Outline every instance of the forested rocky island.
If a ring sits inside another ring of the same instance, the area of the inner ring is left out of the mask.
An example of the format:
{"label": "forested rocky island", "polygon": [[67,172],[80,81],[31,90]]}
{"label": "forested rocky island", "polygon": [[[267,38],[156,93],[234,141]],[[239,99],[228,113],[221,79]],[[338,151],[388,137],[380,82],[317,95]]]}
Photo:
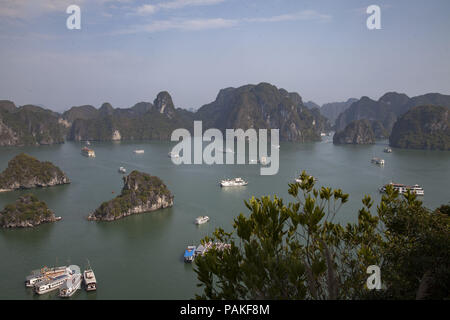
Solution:
{"label": "forested rocky island", "polygon": [[450,150],[450,108],[435,106],[420,106],[412,109],[399,119],[394,126],[390,138],[390,145],[394,147],[413,149],[446,150]]}
{"label": "forested rocky island", "polygon": [[113,199],[103,203],[92,213],[88,216],[88,220],[99,221],[112,221],[134,214],[153,211],[163,208],[172,207],[174,197],[167,187],[160,178],[141,172],[134,170],[127,176],[123,177],[124,182],[124,186],[120,195]]}
{"label": "forested rocky island", "polygon": [[23,153],[21,153],[8,162],[8,166],[0,175],[0,192],[11,191],[17,189],[27,189],[37,187],[47,187],[70,183],[70,180],[62,170],[50,162],[46,161],[42,162],[33,157]]}
{"label": "forested rocky island", "polygon": [[350,123],[344,130],[337,133],[333,136],[333,144],[375,144],[375,135],[370,121],[365,119],[361,120],[357,120]]}
{"label": "forested rocky island", "polygon": [[15,203],[9,204],[0,212],[0,227],[7,228],[20,228],[33,227],[45,223],[60,221],[61,218],[56,216],[47,206],[46,202],[40,201],[34,194],[27,194],[20,197]]}

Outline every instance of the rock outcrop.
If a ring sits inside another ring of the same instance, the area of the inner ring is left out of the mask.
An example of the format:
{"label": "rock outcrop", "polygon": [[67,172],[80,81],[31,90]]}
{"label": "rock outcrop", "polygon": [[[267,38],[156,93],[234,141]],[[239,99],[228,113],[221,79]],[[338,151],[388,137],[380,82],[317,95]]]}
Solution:
{"label": "rock outcrop", "polygon": [[28,195],[21,196],[15,203],[7,205],[0,213],[0,227],[7,228],[18,228],[33,227],[45,223],[60,221],[61,217],[55,217],[55,215],[47,206],[45,202],[41,201],[35,196],[31,194],[26,194]]}
{"label": "rock outcrop", "polygon": [[362,120],[357,120],[352,122],[342,131],[336,133],[333,137],[333,144],[375,144],[375,135],[372,129],[372,126],[370,121],[364,119]]}
{"label": "rock outcrop", "polygon": [[70,183],[69,179],[64,172],[50,162],[41,162],[35,158],[25,154],[21,153],[8,162],[8,166],[0,175],[0,192],[7,191],[11,191],[17,189],[27,189],[37,187],[48,187],[57,185]]}
{"label": "rock outcrop", "polygon": [[144,173],[135,170],[127,176],[123,177],[124,181],[124,186],[120,195],[109,201],[102,203],[101,206],[88,216],[88,220],[99,221],[112,221],[134,214],[153,211],[163,208],[172,207],[174,197],[160,178]]}
{"label": "rock outcrop", "polygon": [[409,111],[398,120],[394,126],[389,140],[392,147],[412,149],[446,150],[450,150],[450,108],[435,106],[420,106],[414,108]]}

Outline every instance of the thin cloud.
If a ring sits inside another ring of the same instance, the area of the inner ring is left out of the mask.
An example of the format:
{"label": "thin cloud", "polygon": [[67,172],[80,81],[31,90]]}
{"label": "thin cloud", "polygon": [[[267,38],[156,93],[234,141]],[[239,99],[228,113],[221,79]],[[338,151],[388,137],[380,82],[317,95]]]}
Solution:
{"label": "thin cloud", "polygon": [[189,30],[193,31],[211,29],[228,28],[247,23],[273,23],[287,21],[312,21],[328,21],[332,19],[332,16],[326,14],[322,14],[312,10],[308,10],[290,14],[286,14],[269,17],[248,18],[236,19],[213,18],[207,19],[176,19],[158,20],[149,24],[137,25],[131,27],[126,30],[114,33],[117,34],[128,34],[145,32],[152,33],[170,30]]}
{"label": "thin cloud", "polygon": [[227,28],[235,26],[238,22],[237,20],[218,18],[213,18],[209,19],[190,19],[186,20],[180,19],[175,19],[163,20],[155,21],[149,24],[137,26],[132,27],[132,28],[121,33],[123,34],[144,32],[151,33],[170,30],[182,30],[193,31],[210,29]]}
{"label": "thin cloud", "polygon": [[311,10],[307,10],[299,12],[292,14],[286,14],[269,17],[255,18],[248,18],[244,21],[251,22],[262,22],[260,23],[269,22],[280,22],[287,21],[310,20],[330,21],[332,17],[330,15],[318,13],[317,11]]}
{"label": "thin cloud", "polygon": [[136,14],[141,15],[150,15],[156,12],[161,9],[178,9],[190,6],[200,6],[215,5],[223,2],[227,0],[173,0],[171,1],[158,3],[153,5],[147,4],[142,5],[135,9]]}

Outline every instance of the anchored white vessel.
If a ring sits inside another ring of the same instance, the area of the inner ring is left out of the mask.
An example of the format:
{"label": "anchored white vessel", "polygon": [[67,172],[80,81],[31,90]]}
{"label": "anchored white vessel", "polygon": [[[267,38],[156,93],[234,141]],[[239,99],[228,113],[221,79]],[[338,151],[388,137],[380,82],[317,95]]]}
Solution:
{"label": "anchored white vessel", "polygon": [[126,173],[126,169],[123,167],[119,167],[118,171],[120,171],[118,172],[123,174]]}
{"label": "anchored white vessel", "polygon": [[207,216],[200,216],[195,219],[195,224],[199,225],[202,224],[203,224],[209,221],[211,219]]}
{"label": "anchored white vessel", "polygon": [[221,181],[220,184],[221,187],[232,187],[241,186],[245,186],[249,183],[248,182],[239,177],[232,179],[226,179]]}
{"label": "anchored white vessel", "polygon": [[267,157],[263,156],[262,156],[259,162],[260,162],[260,164],[264,166],[269,164],[271,162],[267,160]]}
{"label": "anchored white vessel", "polygon": [[85,287],[86,291],[95,291],[97,288],[97,284],[95,275],[92,269],[91,268],[89,269],[84,271],[84,277]]}
{"label": "anchored white vessel", "polygon": [[81,274],[80,269],[79,267],[75,265],[71,265],[70,267],[69,265],[70,272],[69,276],[60,288],[59,292],[59,296],[62,297],[71,297],[77,290],[81,288],[82,277]]}
{"label": "anchored white vessel", "polygon": [[392,183],[391,181],[391,183],[380,188],[379,191],[383,193],[386,192],[386,186],[390,185],[393,186],[394,190],[398,191],[401,194],[405,194],[409,189],[410,191],[410,192],[415,194],[419,196],[423,196],[424,195],[424,191],[422,187],[421,187],[417,184],[410,186],[402,184]]}
{"label": "anchored white vessel", "polygon": [[375,157],[373,158],[372,158],[371,162],[376,164],[379,165],[383,166],[385,164],[385,160],[380,158]]}
{"label": "anchored white vessel", "polygon": [[50,268],[46,267],[41,268],[43,269],[33,270],[30,275],[26,277],[25,283],[26,287],[32,287],[39,282],[46,280],[50,278],[59,276],[64,274],[68,271],[66,266],[62,266],[60,267],[54,267]]}
{"label": "anchored white vessel", "polygon": [[62,286],[66,281],[66,280],[70,278],[70,271],[68,267],[66,273],[59,276],[53,278],[49,277],[48,279],[41,281],[36,284],[35,283],[34,289],[37,294],[44,294],[55,290]]}
{"label": "anchored white vessel", "polygon": [[392,153],[392,149],[388,147],[387,146],[384,150],[385,153]]}
{"label": "anchored white vessel", "polygon": [[133,153],[138,154],[143,154],[145,151],[142,149],[138,149],[133,151],[135,152]]}
{"label": "anchored white vessel", "polygon": [[95,157],[95,153],[94,150],[87,147],[83,147],[81,150],[81,154],[88,157]]}

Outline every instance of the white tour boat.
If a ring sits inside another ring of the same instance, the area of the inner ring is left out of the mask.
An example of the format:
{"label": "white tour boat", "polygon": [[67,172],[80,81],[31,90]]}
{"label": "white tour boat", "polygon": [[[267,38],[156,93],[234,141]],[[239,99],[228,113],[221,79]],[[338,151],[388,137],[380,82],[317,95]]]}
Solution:
{"label": "white tour boat", "polygon": [[71,265],[70,267],[69,265],[70,272],[69,276],[59,289],[59,296],[62,297],[71,297],[77,290],[81,288],[82,276],[79,267],[75,265]]}
{"label": "white tour boat", "polygon": [[393,187],[396,192],[397,190],[400,194],[404,194],[407,193],[408,190],[410,190],[410,192],[416,194],[414,195],[423,196],[424,194],[424,189],[417,184],[410,186],[402,184],[392,183],[392,182],[389,184],[384,186],[379,189],[380,192],[385,193],[386,191],[386,187],[389,185]]}
{"label": "white tour boat", "polygon": [[249,183],[248,182],[239,177],[238,178],[230,179],[226,179],[221,181],[220,184],[221,187],[232,187],[241,186],[245,186]]}
{"label": "white tour boat", "polygon": [[62,266],[60,267],[51,267],[53,268],[44,267],[40,269],[36,270],[33,270],[30,275],[26,277],[25,283],[26,287],[32,287],[39,282],[43,281],[49,279],[47,278],[56,277],[64,274],[68,271],[66,266]]}
{"label": "white tour boat", "polygon": [[209,221],[211,219],[207,216],[200,216],[195,219],[195,224],[199,225],[202,224],[203,224]]}
{"label": "white tour boat", "polygon": [[375,157],[373,158],[372,158],[371,162],[378,165],[384,166],[385,162],[385,160],[380,158]]}
{"label": "white tour boat", "polygon": [[85,286],[86,291],[95,291],[97,288],[97,284],[95,275],[92,269],[90,267],[89,269],[84,271],[83,278],[84,278]]}
{"label": "white tour boat", "polygon": [[133,153],[138,154],[143,154],[145,151],[142,149],[138,149],[133,151],[135,152]]}

